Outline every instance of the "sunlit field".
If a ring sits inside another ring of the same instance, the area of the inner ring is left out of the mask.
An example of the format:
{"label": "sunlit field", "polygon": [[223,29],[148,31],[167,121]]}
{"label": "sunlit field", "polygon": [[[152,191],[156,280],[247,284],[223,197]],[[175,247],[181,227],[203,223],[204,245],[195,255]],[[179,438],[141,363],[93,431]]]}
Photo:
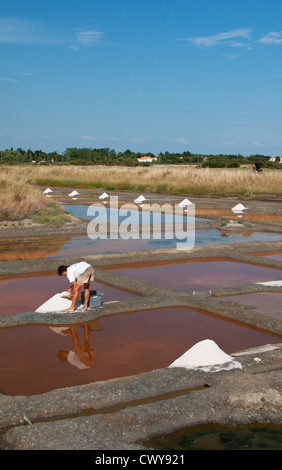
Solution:
{"label": "sunlit field", "polygon": [[0,188],[1,192],[0,205],[0,221],[7,220],[20,220],[37,216],[39,212],[47,224],[50,214],[56,218],[61,209],[46,199],[42,193],[42,186],[67,186],[71,188],[102,188],[106,190],[126,190],[161,193],[188,195],[229,196],[249,197],[253,198],[274,195],[278,197],[282,195],[282,171],[268,169],[264,169],[262,175],[255,174],[251,168],[231,169],[221,169],[199,168],[194,166],[160,165],[153,165],[149,167],[87,166],[41,166],[21,165],[17,166],[0,166]]}
{"label": "sunlit field", "polygon": [[91,166],[36,166],[24,166],[0,167],[1,174],[5,173],[5,177],[12,180],[19,178],[25,178],[27,182],[39,185],[45,185],[70,186],[74,188],[84,187],[93,188],[100,188],[111,190],[128,190],[154,192],[162,192],[174,194],[189,194],[250,197],[266,195],[282,196],[282,171],[271,169],[264,169],[261,176],[253,172],[251,166],[247,168],[198,168],[194,166],[182,165],[153,165],[149,167]]}

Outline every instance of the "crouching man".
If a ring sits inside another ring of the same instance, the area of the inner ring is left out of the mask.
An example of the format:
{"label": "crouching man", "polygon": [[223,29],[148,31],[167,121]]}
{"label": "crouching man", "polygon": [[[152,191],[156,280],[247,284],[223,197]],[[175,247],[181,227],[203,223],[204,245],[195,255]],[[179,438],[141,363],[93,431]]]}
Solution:
{"label": "crouching man", "polygon": [[63,311],[69,312],[73,312],[75,308],[76,303],[78,299],[80,290],[84,285],[84,308],[87,309],[90,295],[90,289],[89,291],[90,282],[94,281],[94,271],[93,267],[86,262],[82,261],[82,262],[77,263],[70,266],[59,266],[57,271],[59,276],[66,276],[71,284],[70,290],[69,288],[67,292],[69,292],[68,298],[72,299],[72,303],[70,307]]}

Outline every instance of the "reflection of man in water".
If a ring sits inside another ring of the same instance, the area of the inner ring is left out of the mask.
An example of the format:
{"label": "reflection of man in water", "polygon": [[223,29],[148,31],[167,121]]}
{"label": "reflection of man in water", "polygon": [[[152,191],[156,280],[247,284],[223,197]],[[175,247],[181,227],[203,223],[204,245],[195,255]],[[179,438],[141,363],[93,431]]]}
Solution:
{"label": "reflection of man in water", "polygon": [[90,367],[94,362],[94,352],[90,345],[89,341],[90,337],[90,328],[88,324],[83,326],[84,330],[84,347],[80,344],[78,335],[74,327],[70,327],[66,330],[64,330],[64,334],[68,334],[71,338],[73,343],[73,348],[69,351],[59,351],[58,358],[64,361],[68,361],[72,365],[80,369],[86,369]]}
{"label": "reflection of man in water", "polygon": [[98,319],[79,326],[84,330],[84,334],[83,347],[80,343],[79,336],[76,329],[77,327],[72,326],[58,327],[49,327],[52,331],[63,336],[69,336],[72,341],[72,346],[71,350],[60,350],[58,353],[58,358],[62,361],[68,361],[72,365],[76,367],[81,370],[90,368],[94,362],[94,351],[90,344],[90,331],[95,332],[103,330],[101,319]]}
{"label": "reflection of man in water", "polygon": [[68,291],[69,293],[68,298],[72,298],[72,303],[70,307],[63,311],[69,312],[73,312],[75,308],[76,303],[78,299],[80,289],[84,286],[84,308],[87,309],[90,295],[89,287],[91,281],[94,281],[94,272],[93,267],[86,262],[82,261],[82,262],[74,264],[70,266],[60,266],[57,271],[59,276],[66,276],[72,285]]}

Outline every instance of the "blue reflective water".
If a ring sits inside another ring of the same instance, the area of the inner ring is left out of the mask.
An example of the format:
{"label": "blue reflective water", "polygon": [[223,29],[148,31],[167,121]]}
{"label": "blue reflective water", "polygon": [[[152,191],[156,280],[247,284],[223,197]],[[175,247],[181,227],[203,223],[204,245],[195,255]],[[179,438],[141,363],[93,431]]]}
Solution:
{"label": "blue reflective water", "polygon": [[[65,243],[61,249],[50,257],[53,258],[63,256],[82,255],[104,253],[109,253],[150,250],[159,249],[176,249],[178,240],[175,233],[163,233],[161,237],[147,239],[141,238],[141,230],[139,237],[135,239],[131,238],[126,240],[120,237],[115,239],[110,238],[104,239],[99,238],[95,239],[91,239],[87,236],[81,236],[73,237],[69,242]],[[233,234],[223,233],[216,229],[207,229],[205,230],[196,230],[194,244],[191,246],[233,244],[239,243],[258,242],[282,241],[282,235],[280,234],[257,232],[253,232]],[[87,220],[93,220],[93,214],[87,216],[88,206],[78,205],[69,205],[64,208],[74,215]],[[182,221],[182,217],[171,215],[169,220],[162,218],[161,221],[172,222]],[[130,218],[130,222],[135,223],[131,220],[135,220],[139,224],[139,215],[135,210],[136,214],[132,214],[133,218],[136,216],[136,220]],[[109,217],[109,208],[105,208],[104,212],[105,217]],[[118,209],[111,209],[115,211],[114,217],[118,216]],[[208,220],[206,219],[194,219],[197,221]],[[166,214],[157,214],[163,217]]]}
{"label": "blue reflective water", "polygon": [[[98,217],[100,222],[116,223],[120,223],[130,217],[130,223],[134,224],[149,223],[154,223],[158,224],[163,223],[182,223],[182,215],[175,215],[167,211],[166,213],[150,212],[146,210],[137,210],[135,204],[129,204],[120,209],[107,207],[102,204],[94,204],[90,206],[84,205],[65,205],[64,210],[79,218],[86,220],[92,220]],[[183,215],[187,221],[191,222],[194,218],[184,213]],[[195,218],[195,221],[206,221],[206,219]]]}

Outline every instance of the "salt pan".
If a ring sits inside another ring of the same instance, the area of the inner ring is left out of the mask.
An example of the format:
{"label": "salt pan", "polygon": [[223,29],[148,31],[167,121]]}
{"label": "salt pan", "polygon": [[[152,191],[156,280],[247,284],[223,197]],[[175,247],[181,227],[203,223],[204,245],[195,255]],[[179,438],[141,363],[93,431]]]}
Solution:
{"label": "salt pan", "polygon": [[214,341],[207,339],[196,344],[180,357],[169,366],[171,368],[178,367],[182,367],[188,369],[200,368],[206,371],[216,371],[222,369],[222,365],[227,365],[223,368],[241,368],[241,364],[233,360],[233,358],[222,351],[217,345]]}

